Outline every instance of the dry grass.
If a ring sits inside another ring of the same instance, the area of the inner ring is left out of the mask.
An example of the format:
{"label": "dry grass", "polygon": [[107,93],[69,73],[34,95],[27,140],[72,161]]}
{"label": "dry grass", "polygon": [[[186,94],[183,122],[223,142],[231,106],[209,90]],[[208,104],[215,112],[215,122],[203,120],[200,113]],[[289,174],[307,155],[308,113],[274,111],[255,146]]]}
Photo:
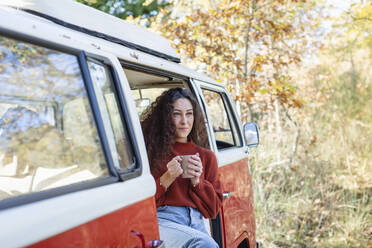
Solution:
{"label": "dry grass", "polygon": [[307,102],[302,109],[290,112],[292,119],[298,123],[300,134],[295,159],[290,163],[296,132],[294,125],[281,112],[281,134],[277,135],[272,113],[260,117],[258,123],[261,133],[261,145],[252,152],[252,171],[255,194],[255,204],[257,231],[257,239],[262,241],[265,248],[278,247],[372,247],[372,71],[371,50],[354,48],[354,65],[348,61],[349,57],[337,55],[332,48],[321,56],[322,63],[306,74],[307,67],[301,72],[294,70],[300,88],[299,93]]}
{"label": "dry grass", "polygon": [[[255,193],[255,205],[257,229],[257,239],[263,241],[263,247],[372,247],[372,204],[371,200],[372,190],[372,127],[359,121],[341,119],[339,114],[330,113],[330,118],[312,116],[313,120],[309,122],[303,121],[301,125],[301,132],[296,159],[290,165],[288,159],[291,154],[295,131],[290,127],[284,127],[281,140],[267,129],[261,127],[261,145],[253,154],[252,162]],[[280,161],[278,161],[278,152],[280,152]]]}

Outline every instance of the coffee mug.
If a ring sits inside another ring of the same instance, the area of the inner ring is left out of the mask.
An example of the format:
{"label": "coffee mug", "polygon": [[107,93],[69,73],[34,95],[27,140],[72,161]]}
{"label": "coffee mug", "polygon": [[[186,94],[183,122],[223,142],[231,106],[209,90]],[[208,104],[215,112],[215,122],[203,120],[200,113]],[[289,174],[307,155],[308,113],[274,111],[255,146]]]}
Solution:
{"label": "coffee mug", "polygon": [[190,163],[188,160],[194,155],[182,155],[182,159],[181,166],[183,170],[182,177],[183,178],[192,178],[193,176],[188,174],[187,171],[188,173],[188,166]]}

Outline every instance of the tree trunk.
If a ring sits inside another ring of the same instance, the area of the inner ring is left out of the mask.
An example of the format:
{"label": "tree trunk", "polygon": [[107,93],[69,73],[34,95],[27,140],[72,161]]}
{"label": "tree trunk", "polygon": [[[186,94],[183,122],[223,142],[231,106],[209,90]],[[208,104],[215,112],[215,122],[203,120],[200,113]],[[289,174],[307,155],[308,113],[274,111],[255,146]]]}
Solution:
{"label": "tree trunk", "polygon": [[281,138],[282,134],[282,130],[280,120],[280,109],[278,99],[276,98],[274,102],[275,111],[276,129],[276,133],[277,137],[278,145],[279,146],[277,150],[277,161],[280,161],[281,159],[281,153],[279,147],[281,147],[282,143],[281,141],[283,140]]}
{"label": "tree trunk", "polygon": [[[236,108],[238,113],[240,117],[242,117],[241,108],[242,107],[240,101],[241,100],[237,100],[236,103]],[[240,84],[238,80],[236,80],[236,84],[235,89],[236,93],[235,93],[237,97],[240,93]]]}
{"label": "tree trunk", "polygon": [[284,106],[285,113],[287,117],[294,126],[296,129],[296,134],[294,142],[292,146],[292,152],[290,156],[289,163],[289,165],[293,165],[294,162],[296,157],[297,149],[300,136],[301,130],[299,126],[296,121],[295,122],[289,114],[288,111]]}
{"label": "tree trunk", "polygon": [[[244,76],[243,78],[245,86],[248,82],[248,61],[249,53],[250,31],[251,27],[255,11],[256,7],[256,0],[252,0],[252,2],[250,10],[250,16],[246,30],[245,44],[244,69]],[[247,117],[245,117],[246,121],[252,121],[253,117],[253,115],[251,107],[249,103],[246,103],[248,108],[248,110]]]}

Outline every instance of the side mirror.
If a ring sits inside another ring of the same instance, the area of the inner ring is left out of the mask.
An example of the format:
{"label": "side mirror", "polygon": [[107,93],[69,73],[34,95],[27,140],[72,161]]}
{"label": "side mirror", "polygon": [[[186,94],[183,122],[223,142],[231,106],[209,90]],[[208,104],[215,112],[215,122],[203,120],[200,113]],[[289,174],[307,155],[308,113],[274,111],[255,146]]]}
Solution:
{"label": "side mirror", "polygon": [[257,147],[259,143],[259,131],[258,127],[256,123],[246,123],[244,126],[244,134],[247,145],[247,146],[252,147]]}

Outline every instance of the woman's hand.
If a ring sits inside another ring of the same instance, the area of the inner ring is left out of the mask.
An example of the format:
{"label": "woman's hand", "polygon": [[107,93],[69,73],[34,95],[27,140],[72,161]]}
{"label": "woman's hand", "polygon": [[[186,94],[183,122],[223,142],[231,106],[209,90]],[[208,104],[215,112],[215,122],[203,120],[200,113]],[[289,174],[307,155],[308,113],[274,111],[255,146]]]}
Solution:
{"label": "woman's hand", "polygon": [[167,167],[168,170],[166,171],[168,172],[170,177],[174,179],[175,179],[183,173],[183,170],[180,163],[182,160],[183,159],[179,156],[177,156],[172,159],[172,160],[168,162]]}
{"label": "woman's hand", "polygon": [[203,166],[201,160],[199,156],[199,152],[195,155],[191,156],[190,160],[189,158],[188,173],[190,175],[194,177],[190,178],[191,182],[194,187],[198,185],[200,182],[200,177],[203,171]]}
{"label": "woman's hand", "polygon": [[177,156],[168,162],[167,166],[167,170],[160,178],[160,184],[167,188],[172,184],[175,179],[183,173],[183,170],[180,163],[182,160],[183,159],[179,156]]}

